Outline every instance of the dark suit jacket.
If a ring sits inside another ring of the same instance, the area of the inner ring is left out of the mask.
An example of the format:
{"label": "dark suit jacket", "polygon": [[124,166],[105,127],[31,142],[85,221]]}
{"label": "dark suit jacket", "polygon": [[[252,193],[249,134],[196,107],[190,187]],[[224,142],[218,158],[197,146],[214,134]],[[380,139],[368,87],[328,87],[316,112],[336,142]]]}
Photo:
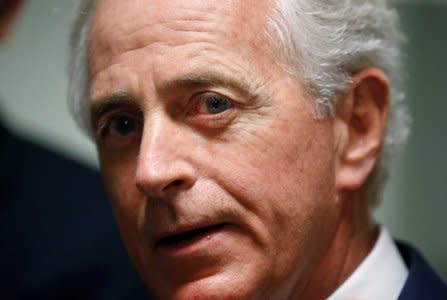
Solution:
{"label": "dark suit jacket", "polygon": [[142,299],[151,299],[143,283],[132,267],[121,241],[108,203],[98,173],[33,144],[11,136],[0,124],[0,299]]}
{"label": "dark suit jacket", "polygon": [[397,244],[400,252],[409,270],[409,275],[406,281],[403,289],[398,299],[399,300],[420,300],[424,299],[435,300],[447,300],[447,287],[430,267],[417,250],[406,244],[399,242]]}

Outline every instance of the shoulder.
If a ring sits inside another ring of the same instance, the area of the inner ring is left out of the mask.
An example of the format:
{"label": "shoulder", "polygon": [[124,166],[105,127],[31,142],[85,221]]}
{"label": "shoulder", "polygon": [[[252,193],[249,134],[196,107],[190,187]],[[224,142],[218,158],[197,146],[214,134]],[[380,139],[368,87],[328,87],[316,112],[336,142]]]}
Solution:
{"label": "shoulder", "polygon": [[447,286],[428,264],[419,252],[411,246],[402,242],[397,242],[398,249],[404,260],[409,270],[409,274],[398,300],[429,299],[433,300],[442,299],[447,299]]}
{"label": "shoulder", "polygon": [[[75,186],[77,182],[92,189],[95,193],[103,193],[102,188],[101,179],[97,171],[83,165],[65,157],[61,154],[35,143],[11,134],[5,128],[0,128],[1,134],[0,161],[2,165],[0,176],[20,181],[24,180],[24,178],[28,178],[28,184],[38,183],[40,187],[42,182],[49,183],[51,180],[53,187],[57,188],[56,183],[62,183],[64,187],[71,186]],[[76,179],[76,182],[69,182],[70,179]]]}
{"label": "shoulder", "polygon": [[131,265],[119,236],[102,183],[101,176],[97,171],[71,160],[56,152],[11,134],[2,128],[0,123],[0,216],[0,238],[2,242],[0,249],[0,281],[2,285],[2,298],[11,299],[27,298],[40,299],[136,299],[151,299],[143,283]]}

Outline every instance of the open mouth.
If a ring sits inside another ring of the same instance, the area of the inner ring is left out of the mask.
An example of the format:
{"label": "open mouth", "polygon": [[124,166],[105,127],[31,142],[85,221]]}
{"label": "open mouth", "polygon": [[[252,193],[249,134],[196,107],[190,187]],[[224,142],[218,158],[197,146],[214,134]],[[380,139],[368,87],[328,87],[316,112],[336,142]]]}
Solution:
{"label": "open mouth", "polygon": [[195,229],[183,232],[178,234],[174,234],[163,238],[159,240],[157,244],[160,246],[171,247],[185,246],[188,244],[193,243],[201,239],[211,235],[217,232],[223,228],[227,224],[216,224],[216,225],[205,227]]}

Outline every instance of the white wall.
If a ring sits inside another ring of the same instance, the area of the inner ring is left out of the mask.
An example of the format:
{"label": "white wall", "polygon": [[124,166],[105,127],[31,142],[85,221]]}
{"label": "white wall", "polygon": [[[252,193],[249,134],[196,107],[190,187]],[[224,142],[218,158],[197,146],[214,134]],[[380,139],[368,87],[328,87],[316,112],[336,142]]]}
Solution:
{"label": "white wall", "polygon": [[[437,1],[416,0],[412,1],[400,1],[408,4],[401,6],[402,20],[411,37],[408,46],[408,71],[407,92],[414,120],[413,134],[406,149],[394,162],[391,180],[386,191],[384,202],[376,213],[378,220],[387,225],[395,236],[408,240],[417,245],[437,268],[447,278],[447,236],[444,231],[447,227],[447,148],[445,114],[447,110],[447,94],[444,88],[447,84],[445,72],[447,68],[447,44],[445,30],[447,26],[447,0]],[[66,108],[66,77],[64,69],[67,58],[67,42],[74,1],[48,0],[30,0],[25,6],[18,22],[14,33],[8,43],[0,47],[0,107],[7,122],[17,132],[87,164],[96,165],[96,157],[93,145],[76,128]]]}

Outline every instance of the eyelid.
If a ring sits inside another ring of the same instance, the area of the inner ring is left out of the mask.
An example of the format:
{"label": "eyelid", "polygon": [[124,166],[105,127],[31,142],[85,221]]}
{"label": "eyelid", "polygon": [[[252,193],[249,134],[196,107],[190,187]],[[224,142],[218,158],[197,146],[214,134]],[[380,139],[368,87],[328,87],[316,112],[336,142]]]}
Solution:
{"label": "eyelid", "polygon": [[108,96],[104,97],[92,102],[90,110],[92,129],[94,133],[97,126],[96,126],[100,119],[112,112],[118,111],[122,111],[135,112],[142,113],[137,104],[129,94],[125,92],[119,91],[121,92],[115,92]]}
{"label": "eyelid", "polygon": [[226,100],[231,104],[231,107],[234,107],[234,101],[229,97],[217,92],[211,91],[201,91],[203,92],[194,93],[189,100],[184,112],[185,113],[185,117],[191,116],[197,114],[198,105],[201,105],[206,99],[206,95],[214,96],[225,99]]}
{"label": "eyelid", "polygon": [[[235,101],[229,97],[224,95],[221,93],[213,91],[202,91],[204,92],[197,93],[192,96],[190,101],[189,106],[186,111],[186,117],[191,124],[201,127],[216,128],[222,128],[228,126],[234,119],[236,115],[236,111],[234,108],[238,105]],[[229,108],[219,113],[215,114],[208,114],[194,113],[195,110],[197,110],[197,105],[201,105],[201,100],[207,98],[203,98],[206,94],[214,95],[222,98],[228,101],[230,104]]]}
{"label": "eyelid", "polygon": [[232,108],[234,106],[234,102],[230,99],[227,97],[220,94],[215,93],[211,93],[207,92],[208,93],[203,93],[198,96],[198,103],[196,104],[206,104],[206,100],[210,100],[210,98],[214,98],[221,99],[228,102],[229,106],[228,108]]}
{"label": "eyelid", "polygon": [[191,104],[197,103],[198,100],[206,99],[206,96],[213,96],[224,99],[230,102],[232,106],[235,106],[237,103],[237,101],[232,98],[232,97],[216,91],[200,91],[202,92],[195,93],[191,98],[190,102],[192,102]]}
{"label": "eyelid", "polygon": [[143,117],[141,113],[127,109],[128,110],[119,109],[115,109],[105,112],[97,118],[96,123],[97,124],[93,124],[94,128],[94,136],[97,141],[99,141],[103,139],[106,130],[110,129],[111,123],[114,120],[119,117],[123,117],[124,116],[132,119],[136,121],[141,127]]}

